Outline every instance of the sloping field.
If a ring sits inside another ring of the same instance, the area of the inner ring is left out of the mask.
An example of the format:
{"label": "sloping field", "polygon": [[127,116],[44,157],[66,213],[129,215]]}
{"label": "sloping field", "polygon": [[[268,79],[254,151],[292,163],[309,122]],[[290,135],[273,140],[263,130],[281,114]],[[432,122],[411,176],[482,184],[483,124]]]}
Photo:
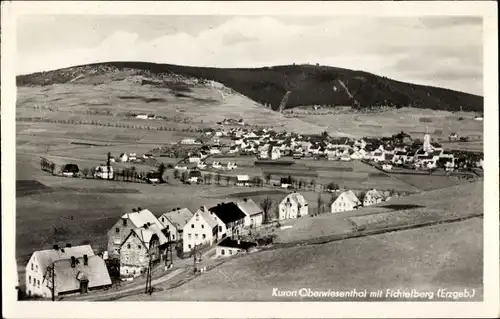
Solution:
{"label": "sloping field", "polygon": [[[428,110],[409,108],[396,109],[398,110],[383,111],[375,113],[336,113],[325,111],[317,111],[321,114],[314,115],[314,112],[299,117],[298,119],[321,126],[327,127],[327,130],[334,135],[338,132],[347,133],[355,137],[372,136],[390,136],[398,133],[402,131],[409,133],[414,138],[422,139],[426,131],[430,132],[433,138],[447,140],[450,133],[459,132],[461,136],[474,135],[483,136],[483,121],[474,121],[474,114],[465,112],[455,113],[444,111]],[[475,143],[464,145],[467,143],[458,143],[457,148],[471,147],[471,149],[477,149],[481,144]]]}
{"label": "sloping field", "polygon": [[[309,288],[316,290],[353,291],[371,291],[391,289],[409,290],[414,289],[419,292],[433,293],[434,301],[444,300],[436,297],[437,289],[444,288],[453,291],[467,289],[471,292],[475,289],[475,296],[472,300],[482,300],[482,269],[483,265],[482,242],[482,224],[483,220],[479,218],[460,222],[329,243],[321,245],[298,247],[259,252],[229,261],[207,273],[178,288],[158,292],[150,296],[142,294],[121,299],[125,301],[152,300],[213,301],[317,301],[321,300],[336,301],[344,300],[365,301],[411,301],[412,299],[392,299],[383,295],[379,298],[321,298],[281,297],[273,296],[273,289],[294,291],[303,288]],[[412,300],[429,301],[429,298],[417,299]]]}
{"label": "sloping field", "polygon": [[[356,227],[363,226],[367,229],[411,225],[417,223],[423,223],[440,221],[452,218],[459,218],[483,213],[483,182],[477,182],[453,187],[445,189],[435,190],[393,199],[389,202],[385,202],[372,206],[364,207],[354,211],[322,215],[315,217],[306,217],[296,220],[290,220],[283,224],[294,226],[292,229],[278,230],[274,233],[278,236],[277,241],[283,243],[308,240],[320,237],[333,236],[350,232]],[[314,198],[309,202],[311,207],[316,207],[316,201]],[[391,208],[396,206],[409,208],[398,210]],[[323,198],[325,202],[329,204],[329,199],[326,194]],[[410,208],[417,205],[422,207]]]}

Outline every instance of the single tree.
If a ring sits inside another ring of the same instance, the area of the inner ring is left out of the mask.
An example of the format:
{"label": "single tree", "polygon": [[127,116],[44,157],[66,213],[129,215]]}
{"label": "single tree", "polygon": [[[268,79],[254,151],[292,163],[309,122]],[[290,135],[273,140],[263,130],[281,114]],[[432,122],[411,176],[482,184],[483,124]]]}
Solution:
{"label": "single tree", "polygon": [[222,178],[220,173],[217,173],[215,176],[215,178],[217,185],[220,185],[221,179]]}
{"label": "single tree", "polygon": [[273,204],[273,200],[268,197],[265,198],[265,199],[260,202],[260,206],[263,212],[263,216],[264,222],[265,223],[269,222],[270,218],[270,212],[272,208]]}
{"label": "single tree", "polygon": [[82,170],[82,174],[83,174],[85,179],[87,179],[87,177],[89,173],[89,169],[87,168],[83,168]]}
{"label": "single tree", "polygon": [[50,166],[50,170],[52,175],[54,175],[54,174],[56,167],[55,163],[51,163]]}
{"label": "single tree", "polygon": [[208,184],[211,184],[213,176],[211,175],[213,174],[208,174],[206,175]]}
{"label": "single tree", "polygon": [[111,169],[111,157],[110,152],[108,152],[107,157],[106,166],[107,164],[107,172],[108,172],[107,174],[108,180],[111,179],[111,173],[110,175]]}
{"label": "single tree", "polygon": [[310,182],[310,185],[313,191],[315,191],[316,182],[313,178]]}
{"label": "single tree", "polygon": [[272,177],[273,176],[269,173],[265,173],[265,179],[267,184],[269,185]]}
{"label": "single tree", "polygon": [[179,171],[176,169],[175,169],[173,173],[174,177],[174,179],[179,179],[180,175]]}
{"label": "single tree", "polygon": [[95,167],[93,167],[90,169],[90,173],[93,179],[94,177],[95,179],[95,173],[96,171]]}
{"label": "single tree", "polygon": [[164,163],[163,162],[158,166],[158,170],[157,170],[159,177],[159,181],[160,183],[164,183],[165,182],[163,178],[164,174],[166,170],[166,167]]}
{"label": "single tree", "polygon": [[321,194],[318,194],[317,201],[317,212],[318,214],[322,214],[323,212],[323,199]]}
{"label": "single tree", "polygon": [[187,181],[189,177],[189,173],[186,171],[184,171],[181,176],[181,180],[182,182],[186,182]]}
{"label": "single tree", "polygon": [[358,199],[362,202],[363,202],[366,196],[366,192],[365,191],[361,191],[358,196]]}

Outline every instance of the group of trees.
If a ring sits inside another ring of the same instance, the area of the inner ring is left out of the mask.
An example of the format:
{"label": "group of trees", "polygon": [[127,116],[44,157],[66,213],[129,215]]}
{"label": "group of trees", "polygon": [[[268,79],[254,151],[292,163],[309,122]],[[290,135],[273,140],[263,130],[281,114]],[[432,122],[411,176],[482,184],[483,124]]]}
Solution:
{"label": "group of trees", "polygon": [[88,125],[108,127],[148,130],[173,131],[185,132],[196,133],[200,133],[203,131],[200,129],[195,127],[183,128],[179,128],[175,126],[158,126],[158,127],[147,125],[136,125],[117,122],[113,123],[107,122],[103,122],[96,120],[85,120],[63,119],[44,118],[38,117],[18,117],[16,121],[36,122],[55,123],[61,124],[82,125]]}
{"label": "group of trees", "polygon": [[41,166],[41,170],[46,171],[48,171],[52,173],[50,174],[54,174],[56,167],[55,163],[52,162],[44,158],[41,158],[40,164]]}

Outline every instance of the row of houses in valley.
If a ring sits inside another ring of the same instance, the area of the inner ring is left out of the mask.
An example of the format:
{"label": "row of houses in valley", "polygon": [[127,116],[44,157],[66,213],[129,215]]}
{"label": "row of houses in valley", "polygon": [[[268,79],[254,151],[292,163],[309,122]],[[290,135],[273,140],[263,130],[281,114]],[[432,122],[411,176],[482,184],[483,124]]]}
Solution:
{"label": "row of houses in valley", "polygon": [[195,249],[213,245],[226,238],[239,238],[244,228],[257,227],[263,223],[263,211],[257,204],[250,199],[243,199],[236,202],[222,203],[210,208],[202,206],[194,213],[187,208],[176,208],[157,217],[150,210],[138,208],[129,213],[123,214],[108,232],[108,258],[119,262],[120,277],[124,278],[137,277],[144,273],[150,264],[154,265],[167,258],[167,254],[172,245],[176,247],[180,253],[188,254]]}

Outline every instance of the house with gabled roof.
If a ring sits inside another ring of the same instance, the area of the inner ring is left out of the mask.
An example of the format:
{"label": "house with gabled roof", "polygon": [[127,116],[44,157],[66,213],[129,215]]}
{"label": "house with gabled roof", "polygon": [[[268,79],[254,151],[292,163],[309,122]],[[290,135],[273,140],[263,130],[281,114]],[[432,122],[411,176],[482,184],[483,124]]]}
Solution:
{"label": "house with gabled roof", "polygon": [[218,244],[216,250],[216,257],[230,257],[238,254],[247,253],[253,250],[257,247],[257,243],[251,242],[243,241],[239,239],[236,240],[229,237],[227,237]]}
{"label": "house with gabled roof", "polygon": [[108,241],[107,247],[109,259],[120,259],[120,249],[125,239],[130,233],[131,229],[143,228],[145,225],[157,233],[162,242],[162,245],[168,242],[168,238],[163,234],[164,226],[156,217],[152,212],[147,209],[141,209],[140,207],[132,210],[132,212],[123,214],[120,218],[107,233]]}
{"label": "house with gabled roof", "polygon": [[352,190],[349,190],[344,192],[340,194],[336,200],[331,204],[331,213],[335,213],[354,210],[361,206],[361,202],[357,197]]}
{"label": "house with gabled roof", "polygon": [[158,219],[164,226],[165,231],[169,233],[169,241],[174,242],[180,241],[182,238],[182,234],[183,228],[191,218],[194,214],[187,208],[175,208],[169,212],[162,214]]}
{"label": "house with gabled roof", "polygon": [[[51,296],[51,285],[52,279],[51,275],[52,269],[55,265],[56,276],[55,279],[55,295],[77,292],[79,288],[78,272],[72,272],[74,276],[63,276],[62,273],[70,273],[66,268],[68,260],[75,260],[75,263],[86,256],[87,260],[93,259],[90,265],[85,265],[82,261],[81,266],[87,266],[81,269],[81,273],[88,273],[88,271],[95,271],[99,277],[98,279],[92,278],[92,284],[88,277],[86,282],[81,277],[84,293],[88,288],[95,289],[100,287],[104,287],[109,283],[105,279],[110,277],[105,266],[104,272],[99,262],[94,260],[94,252],[90,245],[71,246],[69,243],[66,247],[61,247],[54,245],[52,249],[48,249],[34,252],[30,258],[25,268],[26,274],[25,276],[26,292],[29,296],[38,296],[47,298]],[[71,280],[72,284],[77,284],[77,288],[73,289],[67,289],[70,285]],[[57,278],[57,274],[62,275]]]}
{"label": "house with gabled roof", "polygon": [[376,204],[381,202],[382,200],[383,202],[383,196],[375,189],[374,189],[367,191],[363,199],[363,206],[367,206]]}
{"label": "house with gabled roof", "polygon": [[190,252],[194,247],[204,245],[211,245],[219,239],[219,227],[216,218],[205,206],[201,206],[193,215],[184,226],[182,232],[183,252]]}
{"label": "house with gabled roof", "polygon": [[236,204],[240,209],[246,216],[244,220],[244,227],[257,227],[263,224],[263,211],[261,207],[255,203],[252,199],[245,198],[236,202]]}
{"label": "house with gabled roof", "polygon": [[160,243],[160,239],[156,232],[153,230],[145,228],[138,228],[136,229],[132,229],[123,242],[120,251],[120,277],[124,278],[141,276],[141,274],[145,273],[148,268],[150,263],[155,264],[159,262],[161,258]]}
{"label": "house with gabled roof", "polygon": [[243,227],[244,227],[244,222],[246,215],[234,202],[229,202],[227,203],[220,203],[214,206],[209,209],[210,213],[214,216],[218,224],[219,228],[219,239],[227,236],[230,237],[234,235],[239,236]]}
{"label": "house with gabled roof", "polygon": [[278,208],[279,210],[279,220],[294,219],[303,216],[308,215],[308,204],[306,200],[302,194],[294,192],[287,195],[280,203]]}

